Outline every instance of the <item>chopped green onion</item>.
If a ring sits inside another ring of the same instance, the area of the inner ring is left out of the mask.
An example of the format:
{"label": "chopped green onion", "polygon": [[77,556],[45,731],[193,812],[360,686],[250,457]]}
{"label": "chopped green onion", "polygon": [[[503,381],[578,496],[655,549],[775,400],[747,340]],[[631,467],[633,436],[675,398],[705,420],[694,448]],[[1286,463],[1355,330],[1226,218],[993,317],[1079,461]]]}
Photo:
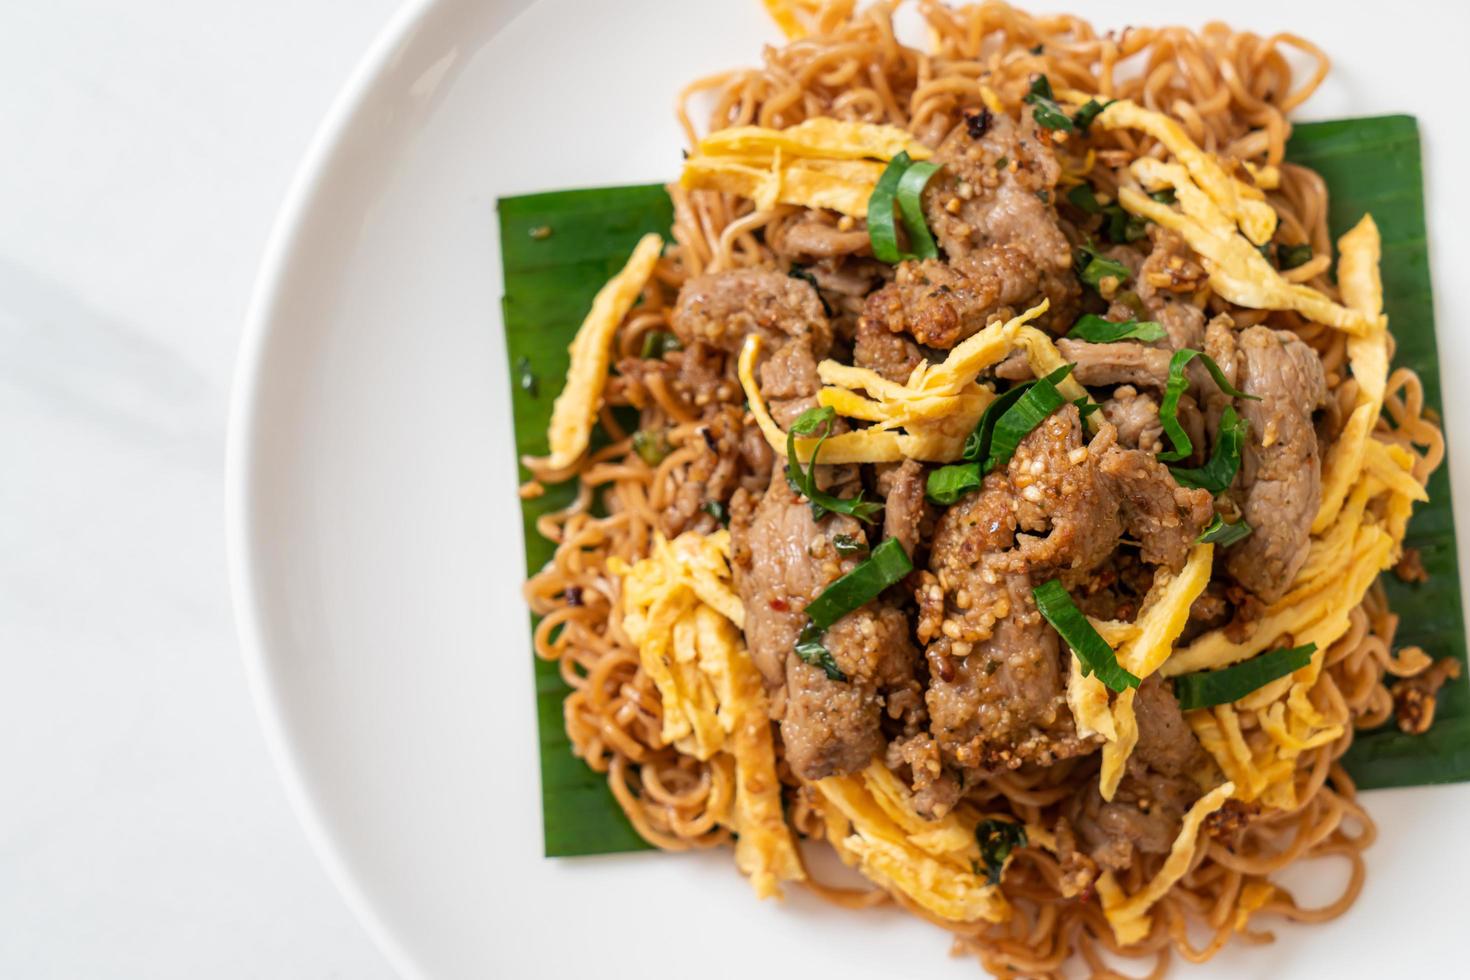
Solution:
{"label": "chopped green onion", "polygon": [[1070,189],[1066,195],[1069,202],[1083,211],[1090,214],[1096,214],[1101,213],[1102,207],[1097,200],[1092,187],[1086,183],[1081,183]]}
{"label": "chopped green onion", "polygon": [[1307,666],[1316,648],[1315,642],[1298,647],[1275,649],[1225,669],[1189,673],[1174,678],[1174,690],[1181,709],[1185,711],[1235,702],[1273,681]]}
{"label": "chopped green onion", "polygon": [[1111,690],[1118,692],[1140,685],[1140,679],[1119,665],[1114,652],[1077,607],[1059,580],[1053,579],[1032,590],[1038,610],[1056,630],[1080,662],[1083,676],[1095,673],[1100,681]]}
{"label": "chopped green onion", "polygon": [[[926,485],[926,495],[937,504],[949,506],[965,494],[981,486],[983,475],[1008,462],[1022,439],[1053,412],[1068,402],[1055,387],[1072,370],[1072,365],[1065,365],[1044,378],[1018,385],[1001,394],[988,405],[967,440],[962,455],[964,462],[940,467],[930,472]],[[1100,406],[1077,404],[1084,418]]]}
{"label": "chopped green onion", "polygon": [[987,455],[982,464],[982,472],[986,473],[1009,462],[1022,439],[1054,412],[1069,401],[1054,387],[1070,373],[1072,365],[1068,364],[1031,384],[1015,402],[999,416],[995,422]]}
{"label": "chopped green onion", "polygon": [[830,584],[804,610],[818,629],[824,630],[848,613],[853,611],[875,598],[885,589],[910,573],[914,567],[901,543],[896,538],[888,538],[873,550],[870,557]]}
{"label": "chopped green onion", "polygon": [[933,238],[925,222],[922,206],[921,195],[930,178],[941,166],[933,161],[923,161],[911,164],[900,177],[897,193],[897,200],[911,246],[914,250],[913,257],[919,259],[937,259],[938,251]]}
{"label": "chopped green onion", "polygon": [[523,355],[517,361],[516,367],[517,373],[517,383],[519,387],[533,398],[538,397],[538,383],[530,362],[529,358]]}
{"label": "chopped green onion", "polygon": [[[1005,863],[1012,851],[1026,846],[1028,841],[1025,827],[1022,823],[996,819],[985,819],[977,825],[975,833],[988,885],[995,885],[1000,882]],[[978,865],[974,870],[979,874]]]}
{"label": "chopped green onion", "polygon": [[729,526],[729,516],[725,505],[721,502],[717,500],[710,500],[702,504],[700,509],[714,519],[723,526]]}
{"label": "chopped green onion", "polygon": [[[893,157],[877,182],[868,202],[867,219],[870,239],[875,258],[893,265],[905,260],[937,258],[938,253],[934,241],[924,221],[920,194],[939,165],[931,161],[915,163],[904,150]],[[895,204],[901,213],[914,253],[903,253],[898,246],[895,212]]]}
{"label": "chopped green onion", "polygon": [[974,461],[943,466],[931,471],[927,477],[926,494],[931,501],[943,506],[950,506],[967,493],[980,487],[982,483],[979,463]]}
{"label": "chopped green onion", "polygon": [[793,650],[805,663],[822,668],[830,680],[841,682],[848,679],[822,642],[823,630],[809,621],[801,631]]}
{"label": "chopped green onion", "polygon": [[1110,100],[1105,103],[1100,103],[1095,99],[1089,99],[1072,117],[1072,121],[1082,134],[1086,135],[1091,124],[1097,116],[1116,100]]}
{"label": "chopped green onion", "polygon": [[1279,269],[1289,270],[1302,265],[1313,257],[1313,247],[1309,244],[1287,245],[1277,244],[1276,250]]}
{"label": "chopped green onion", "polygon": [[1176,196],[1173,188],[1166,188],[1150,193],[1148,196],[1156,202],[1168,205],[1176,203]]}
{"label": "chopped green onion", "polygon": [[1076,127],[1072,119],[1055,100],[1048,78],[1043,74],[1039,74],[1032,81],[1027,95],[1023,101],[1033,106],[1033,115],[1037,124],[1047,129],[1073,132]]}
{"label": "chopped green onion", "polygon": [[660,359],[668,352],[682,350],[682,345],[675,335],[666,331],[657,330],[648,332],[644,335],[641,353],[642,359]]}
{"label": "chopped green onion", "polygon": [[1113,277],[1121,284],[1129,279],[1131,274],[1127,266],[1120,262],[1103,256],[1091,244],[1082,244],[1077,257],[1077,271],[1080,279],[1086,284],[1096,289],[1103,278]]}
{"label": "chopped green onion", "polygon": [[668,456],[670,449],[662,432],[652,432],[640,429],[633,434],[632,441],[632,447],[635,453],[649,466],[656,466]]}
{"label": "chopped green onion", "polygon": [[1159,323],[1152,321],[1141,321],[1132,318],[1123,322],[1113,322],[1094,314],[1086,314],[1078,320],[1067,334],[1067,338],[1096,343],[1111,343],[1126,340],[1134,340],[1150,344],[1163,339],[1168,335]]}
{"label": "chopped green onion", "polygon": [[[814,520],[820,520],[829,512],[846,514],[866,523],[872,523],[877,512],[881,511],[882,504],[864,501],[862,491],[852,498],[838,498],[818,488],[815,476],[819,453],[830,433],[835,417],[835,409],[825,406],[806,410],[793,423],[787,437],[787,481],[793,490],[809,499]],[[811,455],[808,468],[803,469],[796,454],[795,439],[799,436],[815,436],[820,430],[820,435]]]}
{"label": "chopped green onion", "polygon": [[1170,471],[1181,486],[1207,489],[1213,493],[1220,493],[1232,484],[1240,465],[1240,456],[1248,428],[1248,422],[1237,415],[1233,406],[1227,406],[1222,414],[1216,440],[1210,460],[1203,467],[1193,468],[1174,467]]}
{"label": "chopped green onion", "polygon": [[1178,407],[1180,399],[1188,386],[1188,379],[1184,372],[1189,362],[1196,358],[1200,359],[1221,391],[1232,397],[1260,400],[1259,396],[1249,395],[1231,386],[1219,365],[1210,357],[1197,350],[1184,348],[1175,352],[1171,358],[1165,390],[1165,395],[1159,411],[1161,423],[1174,448],[1169,451],[1157,454],[1159,459],[1166,462],[1182,460],[1192,454],[1194,447],[1191,439],[1178,420]]}
{"label": "chopped green onion", "polygon": [[1237,543],[1252,534],[1252,527],[1242,519],[1235,522],[1226,522],[1220,515],[1216,514],[1211,522],[1197,539],[1197,543],[1212,543],[1219,544],[1223,548]]}
{"label": "chopped green onion", "polygon": [[971,434],[967,438],[961,458],[968,461],[979,461],[984,459],[988,453],[996,420],[1021,397],[1033,382],[1027,382],[1012,388],[998,396],[987,405]]}
{"label": "chopped green onion", "polygon": [[834,548],[840,556],[847,557],[867,554],[870,549],[866,538],[858,535],[839,534],[834,536],[832,540]]}
{"label": "chopped green onion", "polygon": [[898,246],[895,207],[897,190],[904,171],[911,164],[911,159],[905,151],[893,157],[878,180],[869,198],[866,217],[873,254],[880,261],[896,265],[904,257]]}
{"label": "chopped green onion", "polygon": [[1070,402],[1078,409],[1080,419],[1085,420],[1094,413],[1101,410],[1102,406],[1098,403],[1091,401],[1088,397],[1084,396]]}
{"label": "chopped green onion", "polygon": [[808,268],[792,263],[787,276],[807,282],[813,289],[822,305],[825,315],[831,318],[834,314],[834,310],[821,291],[820,285],[814,274]]}
{"label": "chopped green onion", "polygon": [[1148,220],[1128,212],[1119,205],[1113,204],[1102,210],[1108,219],[1103,230],[1109,241],[1119,244],[1128,244],[1146,236]]}

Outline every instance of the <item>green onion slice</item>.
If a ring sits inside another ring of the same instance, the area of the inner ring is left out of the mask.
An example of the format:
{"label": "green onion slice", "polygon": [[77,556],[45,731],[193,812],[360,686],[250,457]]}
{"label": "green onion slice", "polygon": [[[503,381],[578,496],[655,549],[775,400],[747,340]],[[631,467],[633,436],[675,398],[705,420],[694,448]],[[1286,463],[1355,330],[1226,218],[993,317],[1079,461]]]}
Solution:
{"label": "green onion slice", "polygon": [[870,551],[867,539],[860,535],[837,534],[832,538],[834,548],[840,556],[847,557],[866,554]]}
{"label": "green onion slice", "polygon": [[819,630],[825,630],[843,616],[855,610],[875,598],[885,589],[910,573],[914,567],[898,539],[888,538],[876,547],[868,558],[825,588],[804,610]]}
{"label": "green onion slice", "polygon": [[725,506],[721,501],[715,500],[710,500],[702,504],[700,509],[709,515],[722,525],[729,526],[729,517],[728,512]]}
{"label": "green onion slice", "polygon": [[1119,665],[1114,652],[1077,607],[1059,580],[1053,579],[1032,590],[1038,610],[1056,630],[1081,663],[1083,676],[1095,673],[1105,686],[1116,692],[1140,685],[1140,679]]}
{"label": "green onion slice", "polygon": [[1096,289],[1103,278],[1113,277],[1121,284],[1129,279],[1131,274],[1127,266],[1118,261],[1102,256],[1092,244],[1082,244],[1076,259],[1078,277],[1086,284]]}
{"label": "green onion slice", "polygon": [[1174,678],[1174,691],[1182,710],[1188,711],[1237,701],[1269,683],[1306,666],[1317,648],[1314,642],[1288,649],[1275,649],[1233,666],[1218,670],[1194,672]]}
{"label": "green onion slice", "polygon": [[1217,513],[1211,522],[1197,539],[1197,543],[1213,543],[1226,547],[1237,543],[1250,535],[1253,529],[1242,519],[1235,522],[1227,522]]}
{"label": "green onion slice", "polygon": [[1085,314],[1074,324],[1066,337],[1094,343],[1111,343],[1126,340],[1134,340],[1146,343],[1151,343],[1164,339],[1168,334],[1161,324],[1153,321],[1140,321],[1134,318],[1121,322],[1113,322],[1095,314]]}
{"label": "green onion slice", "polygon": [[1185,348],[1175,352],[1170,362],[1164,397],[1159,413],[1163,429],[1174,446],[1172,450],[1158,454],[1158,458],[1166,462],[1176,461],[1187,458],[1194,450],[1192,441],[1178,420],[1178,406],[1181,396],[1189,385],[1185,370],[1188,363],[1196,358],[1200,359],[1221,391],[1232,397],[1260,400],[1259,396],[1249,395],[1231,386],[1217,363],[1210,357],[1197,350]]}
{"label": "green onion slice", "polygon": [[813,623],[808,622],[800,632],[794,650],[800,659],[809,664],[822,668],[830,680],[841,682],[847,680],[845,673],[839,668],[831,654],[822,643],[822,630]]}
{"label": "green onion slice", "polygon": [[979,463],[974,461],[943,466],[932,470],[927,477],[926,494],[931,501],[943,506],[949,506],[955,503],[959,498],[981,486],[982,480]]}
{"label": "green onion slice", "polygon": [[1082,183],[1075,186],[1068,191],[1066,196],[1069,202],[1083,211],[1090,214],[1096,214],[1101,213],[1102,207],[1096,198],[1093,188],[1088,183]]}
{"label": "green onion slice", "polygon": [[799,279],[808,283],[816,293],[826,316],[830,318],[834,315],[835,311],[821,291],[820,285],[815,275],[806,267],[793,263],[788,270],[788,277]]}
{"label": "green onion slice", "polygon": [[644,359],[661,359],[666,353],[683,349],[676,335],[666,331],[656,330],[644,334],[640,357]]}
{"label": "green onion slice", "polygon": [[1099,103],[1095,98],[1089,100],[1072,116],[1072,120],[1076,127],[1085,136],[1091,124],[1097,116],[1116,100],[1109,100],[1104,103]]}
{"label": "green onion slice", "polygon": [[1074,365],[1067,364],[1029,385],[1020,397],[996,419],[987,453],[982,466],[982,472],[987,473],[1008,463],[1022,440],[1049,416],[1069,401],[1054,387],[1069,374]]}
{"label": "green onion slice", "polygon": [[1222,414],[1215,444],[1210,460],[1202,467],[1194,468],[1172,467],[1170,472],[1181,486],[1207,489],[1213,493],[1220,493],[1230,486],[1239,470],[1241,454],[1248,428],[1248,421],[1239,417],[1232,406],[1228,406]]}
{"label": "green onion slice", "polygon": [[1028,92],[1023,101],[1033,107],[1033,116],[1037,124],[1047,129],[1073,132],[1076,128],[1074,121],[1055,100],[1048,78],[1043,74],[1035,77],[1032,81]]}
{"label": "green onion slice", "polygon": [[[866,523],[871,523],[882,508],[880,503],[864,501],[862,490],[854,498],[839,498],[818,489],[815,473],[821,448],[828,437],[835,417],[835,410],[827,406],[805,410],[793,423],[788,433],[786,480],[793,491],[807,498],[811,505],[814,520],[820,520],[829,512],[846,514]],[[820,437],[812,452],[808,468],[803,469],[798,459],[794,442],[798,436],[809,437],[819,433]]]}
{"label": "green onion slice", "polygon": [[[987,406],[966,442],[962,457],[965,462],[943,466],[931,471],[926,481],[926,494],[933,502],[945,506],[953,505],[961,496],[981,487],[983,475],[1009,462],[1021,440],[1054,411],[1068,402],[1055,387],[1071,370],[1073,365],[1065,365],[1044,378],[1018,385],[1001,394]],[[1086,401],[1077,405],[1083,418],[1101,407]]]}
{"label": "green onion slice", "polygon": [[1313,256],[1313,248],[1309,243],[1294,245],[1287,245],[1277,244],[1276,249],[1277,261],[1280,269],[1289,270],[1297,267],[1309,261]]}
{"label": "green onion slice", "polygon": [[910,165],[903,173],[899,181],[897,192],[897,201],[911,245],[914,251],[911,257],[919,259],[937,259],[938,251],[935,242],[926,224],[922,208],[921,194],[933,174],[938,170],[940,165],[931,161],[922,161]]}
{"label": "green onion slice", "polygon": [[1027,836],[1024,824],[998,819],[985,819],[978,824],[975,832],[988,885],[999,884],[1005,863],[1012,851],[1027,846]]}
{"label": "green onion slice", "polygon": [[[893,265],[905,260],[937,258],[938,250],[923,218],[921,192],[940,165],[930,161],[915,163],[904,150],[892,158],[877,182],[868,202],[867,221],[874,257]],[[898,248],[895,205],[901,213],[914,253],[905,253]]]}
{"label": "green onion slice", "polygon": [[632,447],[635,453],[650,467],[657,466],[670,453],[670,448],[662,432],[653,432],[640,429],[633,434],[632,441]]}

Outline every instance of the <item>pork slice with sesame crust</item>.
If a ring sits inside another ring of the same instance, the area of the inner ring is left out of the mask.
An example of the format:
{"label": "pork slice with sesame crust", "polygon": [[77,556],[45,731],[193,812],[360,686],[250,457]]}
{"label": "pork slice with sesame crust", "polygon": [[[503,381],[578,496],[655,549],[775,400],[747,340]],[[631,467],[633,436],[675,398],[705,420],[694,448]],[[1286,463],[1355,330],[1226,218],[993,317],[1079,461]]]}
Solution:
{"label": "pork slice with sesame crust", "polygon": [[778,467],[764,496],[754,508],[734,511],[731,524],[734,577],[745,608],[745,636],[750,653],[774,698],[787,760],[798,777],[816,779],[863,769],[884,746],[880,723],[885,711],[897,718],[919,705],[914,648],[907,619],[899,610],[878,600],[839,618],[821,639],[843,679],[833,679],[820,663],[807,663],[795,651],[806,618],[805,607],[835,580],[855,567],[860,557],[839,555],[832,542],[840,534],[862,540],[865,530],[854,518],[835,513],[814,521],[809,503],[792,491]]}

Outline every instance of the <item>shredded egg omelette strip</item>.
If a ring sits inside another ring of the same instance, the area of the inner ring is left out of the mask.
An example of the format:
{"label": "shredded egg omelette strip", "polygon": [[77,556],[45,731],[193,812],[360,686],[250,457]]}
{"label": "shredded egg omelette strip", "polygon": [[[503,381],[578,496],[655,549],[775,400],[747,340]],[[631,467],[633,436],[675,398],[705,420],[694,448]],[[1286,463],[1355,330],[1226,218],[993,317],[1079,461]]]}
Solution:
{"label": "shredded egg omelette strip", "polygon": [[[1208,542],[1194,545],[1184,566],[1176,576],[1164,567],[1159,569],[1135,624],[1136,633],[1117,647],[1117,660],[1122,667],[1142,679],[1157,671],[1173,652],[1173,646],[1187,624],[1191,606],[1207,586],[1211,576],[1214,546]],[[1137,743],[1138,727],[1134,711],[1135,689],[1130,688],[1119,694],[1112,704],[1111,715],[1115,737],[1104,744],[1099,780],[1101,794],[1106,801],[1113,798],[1124,773],[1127,760]]]}
{"label": "shredded egg omelette strip", "polygon": [[1142,890],[1130,896],[1125,894],[1111,871],[1104,871],[1097,880],[1097,890],[1106,917],[1118,942],[1124,946],[1136,943],[1148,935],[1153,926],[1148,911],[1188,870],[1195,854],[1202,825],[1206,817],[1220,809],[1235,791],[1234,783],[1226,782],[1202,796],[1184,816],[1181,828],[1162,867]]}
{"label": "shredded egg omelette strip", "polygon": [[855,218],[866,217],[867,203],[889,160],[905,151],[913,160],[929,159],[933,151],[900,128],[887,125],[816,117],[783,130],[749,125],[715,131],[700,141],[685,162],[679,183],[685,188],[719,190],[750,198],[764,211],[781,204],[830,209]]}
{"label": "shredded egg omelette strip", "polygon": [[783,814],[767,700],[761,678],[745,649],[741,627],[744,609],[731,584],[729,568],[730,534],[723,529],[707,536],[688,531],[671,541],[657,535],[651,555],[630,566],[614,557],[608,568],[621,579],[623,592],[622,630],[638,648],[640,662],[659,690],[663,714],[662,740],[697,758],[728,764],[733,757],[735,796],[730,811],[719,818],[737,834],[735,861],[761,898],[780,894],[779,882],[805,879],[805,875]]}
{"label": "shredded egg omelette strip", "polygon": [[875,883],[902,894],[933,915],[952,922],[1005,921],[1011,910],[997,887],[988,884],[983,873],[977,875],[974,862],[979,858],[974,822],[955,811],[938,820],[928,821],[913,811],[908,792],[881,761],[875,761],[859,774],[829,777],[811,784],[820,796],[820,808],[827,825],[827,836],[841,858]]}
{"label": "shredded egg omelette strip", "polygon": [[651,275],[662,250],[663,241],[660,235],[649,233],[639,241],[623,268],[597,292],[590,309],[569,347],[570,361],[565,387],[555,400],[548,431],[550,455],[542,459],[528,458],[523,462],[532,470],[563,470],[575,463],[587,449],[609,371],[612,340],[623,319],[631,309]]}
{"label": "shredded egg omelette strip", "polygon": [[[966,440],[994,395],[990,387],[977,384],[978,373],[1000,361],[1021,342],[1033,346],[1026,324],[1049,308],[1046,301],[1008,321],[994,323],[957,345],[940,364],[920,363],[905,384],[895,383],[871,370],[824,359],[817,372],[826,386],[818,394],[818,402],[845,416],[874,423],[871,427],[833,436],[822,442],[821,463],[890,462],[908,458],[929,462],[951,462],[961,457]],[[747,335],[736,367],[756,423],[776,453],[785,455],[787,435],[774,421],[756,382],[755,369],[764,340],[755,332]],[[799,461],[807,464],[819,440],[798,437],[793,444]]]}

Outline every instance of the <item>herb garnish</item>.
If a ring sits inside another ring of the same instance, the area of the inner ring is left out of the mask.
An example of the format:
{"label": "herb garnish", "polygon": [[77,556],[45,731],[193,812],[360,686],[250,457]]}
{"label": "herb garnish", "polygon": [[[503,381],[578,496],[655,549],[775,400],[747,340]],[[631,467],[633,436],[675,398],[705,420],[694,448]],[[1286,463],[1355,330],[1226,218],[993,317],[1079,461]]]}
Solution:
{"label": "herb garnish", "polygon": [[[867,215],[868,228],[874,256],[881,261],[893,264],[906,260],[937,258],[938,250],[924,220],[920,195],[928,181],[939,168],[939,164],[929,161],[914,162],[905,151],[893,157],[877,182],[868,200]],[[913,252],[903,253],[898,246],[895,213],[895,202],[902,217]]]}
{"label": "herb garnish", "polygon": [[1105,686],[1117,693],[1141,683],[1140,678],[1125,669],[1117,662],[1115,652],[1099,634],[1078,608],[1059,580],[1053,579],[1031,590],[1038,609],[1080,661],[1083,676],[1095,673]]}
{"label": "herb garnish", "polygon": [[[787,437],[787,462],[786,479],[792,489],[809,500],[814,520],[820,520],[829,512],[846,514],[866,523],[872,523],[876,513],[882,509],[882,504],[864,501],[861,489],[854,498],[838,498],[818,488],[815,476],[819,453],[830,433],[836,414],[833,408],[825,406],[806,410],[793,423]],[[803,469],[797,457],[795,441],[797,437],[817,437],[818,441],[811,454],[808,467]]]}
{"label": "herb garnish", "polygon": [[1314,642],[1293,648],[1272,650],[1230,667],[1186,674],[1174,678],[1174,691],[1181,709],[1185,711],[1235,702],[1271,682],[1306,666],[1317,648]]}
{"label": "herb garnish", "polygon": [[841,682],[848,680],[822,642],[823,630],[809,621],[799,634],[794,650],[800,659],[808,664],[822,668],[830,680]]}
{"label": "herb garnish", "polygon": [[1159,412],[1161,423],[1174,448],[1158,454],[1159,459],[1166,462],[1172,462],[1184,459],[1192,454],[1194,447],[1191,439],[1178,420],[1178,407],[1180,399],[1188,386],[1188,379],[1184,372],[1188,363],[1196,358],[1200,359],[1221,391],[1230,396],[1260,401],[1259,396],[1250,395],[1233,387],[1219,366],[1211,357],[1193,349],[1184,348],[1175,352],[1171,358],[1165,389],[1165,393]]}
{"label": "herb garnish", "polygon": [[805,607],[805,612],[819,629],[825,630],[843,616],[857,609],[878,596],[883,590],[908,575],[913,566],[901,543],[896,538],[887,538],[874,549],[870,556],[829,585]]}
{"label": "herb garnish", "polygon": [[978,824],[975,832],[983,863],[987,884],[992,885],[999,884],[1006,861],[1012,851],[1027,846],[1027,836],[1024,824],[996,819],[986,819]]}
{"label": "herb garnish", "polygon": [[1054,99],[1053,91],[1046,75],[1038,74],[1031,82],[1028,93],[1022,100],[1033,107],[1033,116],[1037,124],[1048,129],[1069,132],[1075,131],[1076,126],[1073,120]]}
{"label": "herb garnish", "polygon": [[1040,74],[1033,78],[1024,102],[1033,106],[1033,115],[1038,125],[1048,129],[1069,132],[1080,131],[1084,136],[1098,115],[1113,102],[1100,103],[1095,99],[1090,99],[1074,114],[1069,116],[1055,100],[1052,88],[1046,75]]}
{"label": "herb garnish", "polygon": [[1067,401],[1055,387],[1071,370],[1072,365],[1066,365],[1043,378],[1014,387],[999,396],[988,405],[967,439],[962,455],[964,462],[943,466],[931,471],[926,481],[926,495],[935,502],[946,507],[981,485],[983,475],[1008,462],[1022,439],[1048,416]]}
{"label": "herb garnish", "polygon": [[1171,467],[1171,473],[1181,486],[1206,489],[1214,493],[1220,493],[1231,485],[1240,466],[1240,455],[1248,429],[1248,422],[1237,414],[1233,406],[1227,406],[1221,416],[1215,444],[1210,459],[1204,466],[1196,468]]}
{"label": "herb garnish", "polygon": [[796,264],[792,264],[788,272],[788,276],[807,282],[816,293],[826,316],[831,318],[835,312],[822,292],[818,281],[813,273],[806,267]]}
{"label": "herb garnish", "polygon": [[640,429],[633,434],[632,441],[632,447],[635,453],[649,466],[656,466],[668,456],[670,449],[664,435],[661,431],[655,432]]}
{"label": "herb garnish", "polygon": [[1076,270],[1081,281],[1095,289],[1099,289],[1103,278],[1113,277],[1119,286],[1128,280],[1131,274],[1127,266],[1116,260],[1105,257],[1089,242],[1080,246],[1075,260]]}
{"label": "herb garnish", "polygon": [[1134,318],[1121,322],[1110,321],[1095,314],[1084,314],[1073,326],[1066,337],[1093,343],[1111,343],[1126,340],[1134,340],[1145,343],[1152,343],[1163,339],[1168,335],[1161,324],[1153,321],[1140,321]]}
{"label": "herb garnish", "polygon": [[1313,247],[1308,243],[1294,245],[1276,244],[1276,251],[1278,267],[1283,270],[1289,270],[1302,265],[1311,260],[1313,256]]}
{"label": "herb garnish", "polygon": [[1237,543],[1252,534],[1252,527],[1243,519],[1233,522],[1227,522],[1217,513],[1210,523],[1196,540],[1199,543],[1212,543],[1219,544],[1223,548]]}
{"label": "herb garnish", "polygon": [[642,359],[662,359],[664,355],[672,351],[682,350],[682,345],[677,336],[667,331],[655,330],[644,334],[640,355]]}
{"label": "herb garnish", "polygon": [[867,554],[870,549],[866,538],[859,535],[838,534],[833,537],[832,542],[835,550],[840,556],[847,557]]}
{"label": "herb garnish", "polygon": [[723,526],[729,526],[729,515],[727,509],[723,503],[717,500],[708,500],[702,504],[700,509],[714,519]]}

